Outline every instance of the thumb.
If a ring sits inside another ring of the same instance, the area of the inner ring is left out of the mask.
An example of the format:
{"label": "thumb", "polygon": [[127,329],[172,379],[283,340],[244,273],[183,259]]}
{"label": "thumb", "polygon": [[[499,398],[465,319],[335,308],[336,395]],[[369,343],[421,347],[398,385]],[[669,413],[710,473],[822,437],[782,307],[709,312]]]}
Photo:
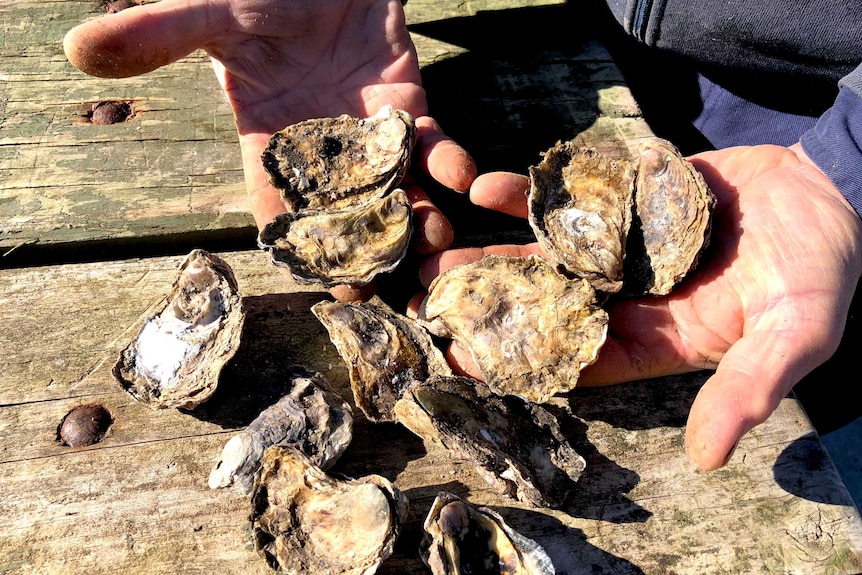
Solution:
{"label": "thumb", "polygon": [[716,371],[703,386],[697,395],[690,411],[686,432],[686,451],[690,460],[701,470],[715,470],[726,464],[744,434],[767,419],[798,380],[817,364],[805,353],[806,346],[800,346],[798,341],[794,342],[792,335],[776,330],[745,335],[729,349],[719,364]]}
{"label": "thumb", "polygon": [[205,0],[176,1],[164,0],[160,2],[137,6],[98,18],[82,24],[69,31],[64,38],[64,50],[69,61],[80,70],[90,75],[107,78],[120,78],[134,76],[149,72],[180,59],[202,46],[217,33],[227,29],[227,24],[219,26],[214,13]]}

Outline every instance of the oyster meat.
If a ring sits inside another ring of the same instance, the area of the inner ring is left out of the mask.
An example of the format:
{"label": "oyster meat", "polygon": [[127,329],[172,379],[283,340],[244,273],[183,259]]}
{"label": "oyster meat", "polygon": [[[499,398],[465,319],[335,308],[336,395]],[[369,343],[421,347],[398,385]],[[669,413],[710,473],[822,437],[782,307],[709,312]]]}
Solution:
{"label": "oyster meat", "polygon": [[408,389],[394,407],[399,422],[425,440],[444,445],[456,458],[472,462],[483,477],[501,493],[539,507],[558,507],[563,504],[585,468],[585,462],[563,435],[556,417],[542,406],[513,396],[502,397],[494,394],[482,383],[467,377],[446,377],[434,376],[424,383]]}
{"label": "oyster meat", "polygon": [[627,248],[628,254],[625,264],[625,292],[636,295],[646,294],[667,295],[688,272],[696,267],[700,255],[708,244],[715,198],[702,176],[680,153],[670,142],[656,137],[643,142],[640,147],[635,198],[636,213]]}
{"label": "oyster meat", "polygon": [[289,213],[279,215],[263,229],[258,237],[258,245],[270,254],[275,265],[287,268],[297,281],[331,287],[341,284],[367,284],[376,274],[392,271],[406,255],[412,229],[412,208],[406,194],[396,188],[406,172],[415,141],[415,122],[408,113],[385,105],[374,117],[356,118],[347,115],[309,120],[292,125],[273,135],[262,155],[262,161],[273,185],[278,188]]}
{"label": "oyster meat", "polygon": [[366,302],[320,302],[311,307],[311,311],[327,329],[331,340],[348,366],[350,382],[355,402],[371,422],[395,421],[394,405],[405,389],[435,374],[451,375],[451,369],[439,349],[435,347],[430,335],[411,319],[395,312],[376,296]]}
{"label": "oyster meat", "polygon": [[408,499],[385,478],[373,474],[359,479],[337,479],[326,474],[296,449],[273,446],[266,451],[252,494],[252,526],[254,546],[273,569],[296,575],[372,575],[390,554],[408,510]]}
{"label": "oyster meat", "polygon": [[405,192],[399,189],[388,195],[352,209],[339,211],[311,210],[280,214],[262,230],[259,236],[259,246],[270,252],[274,265],[289,268],[294,279],[302,283],[317,283],[329,288],[344,283],[363,285],[369,282],[379,273],[392,271],[406,254],[412,230],[412,207]]}
{"label": "oyster meat", "polygon": [[484,507],[477,507],[448,492],[439,492],[424,522],[424,534],[420,549],[420,555],[434,575],[468,575],[472,574],[503,575],[554,575],[555,569],[548,555],[540,545],[511,528],[497,512]]}
{"label": "oyster meat", "polygon": [[279,189],[285,203],[290,210],[325,208],[340,210],[381,197],[398,185],[406,172],[415,141],[415,122],[407,112],[385,105],[376,115],[369,118],[357,118],[345,115],[334,118],[311,119],[291,125],[273,135],[262,155],[262,162],[273,186]]}
{"label": "oyster meat", "polygon": [[544,403],[553,395],[571,390],[577,383],[581,370],[595,360],[606,338],[608,314],[597,305],[594,290],[585,279],[568,280],[540,257],[523,258],[488,255],[477,262],[456,266],[439,275],[431,284],[419,316],[432,332],[454,338],[469,350],[490,389],[499,395],[516,395],[533,402]]}
{"label": "oyster meat", "polygon": [[146,321],[134,340],[122,351],[113,371],[115,377],[134,398],[154,408],[192,408],[210,398],[216,389],[222,368],[233,356],[239,346],[244,317],[240,296],[232,269],[221,257],[196,248],[185,258],[171,292],[157,312]]}
{"label": "oyster meat", "polygon": [[212,489],[233,485],[238,491],[246,493],[250,492],[263,455],[267,448],[273,445],[296,448],[308,456],[313,463],[324,470],[329,469],[345,451],[351,441],[353,420],[350,405],[334,390],[323,375],[297,367],[290,379],[289,391],[275,404],[266,409],[242,431],[233,437],[225,444],[219,460],[209,476],[209,485]]}
{"label": "oyster meat", "polygon": [[631,224],[635,171],[630,161],[609,159],[590,149],[576,147],[572,141],[557,145],[546,152],[541,163],[529,169],[531,184],[529,196],[529,222],[541,246],[551,261],[556,262],[565,273],[588,279],[595,289],[606,292],[618,292],[622,286],[626,238]]}

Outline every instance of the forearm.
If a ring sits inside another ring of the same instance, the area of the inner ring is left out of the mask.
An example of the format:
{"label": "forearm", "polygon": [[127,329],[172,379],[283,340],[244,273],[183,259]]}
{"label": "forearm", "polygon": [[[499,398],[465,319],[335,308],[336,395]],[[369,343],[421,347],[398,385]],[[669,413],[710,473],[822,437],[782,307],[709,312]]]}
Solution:
{"label": "forearm", "polygon": [[840,91],[834,105],[821,116],[814,128],[804,133],[800,140],[805,153],[832,181],[861,217],[862,215],[862,64],[839,82]]}

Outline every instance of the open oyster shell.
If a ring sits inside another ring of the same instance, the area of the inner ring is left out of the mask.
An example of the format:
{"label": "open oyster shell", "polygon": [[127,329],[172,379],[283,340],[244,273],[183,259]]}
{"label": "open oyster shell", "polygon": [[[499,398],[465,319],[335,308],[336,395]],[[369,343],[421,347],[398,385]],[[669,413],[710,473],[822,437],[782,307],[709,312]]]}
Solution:
{"label": "open oyster shell", "polygon": [[667,295],[688,272],[696,267],[700,255],[709,243],[713,210],[716,199],[699,172],[684,158],[673,144],[659,137],[642,141],[638,163],[635,199],[636,212],[627,247],[624,290],[629,294]]}
{"label": "open oyster shell", "polygon": [[456,266],[444,272],[433,281],[420,313],[422,320],[433,332],[455,338],[470,352],[488,386],[499,395],[515,395],[541,404],[555,394],[571,390],[577,383],[581,370],[595,360],[606,338],[608,314],[596,304],[595,292],[586,280],[568,280],[543,259],[536,256],[522,258],[488,255],[477,262]]}
{"label": "open oyster shell", "polygon": [[408,510],[408,499],[385,478],[373,474],[359,479],[337,479],[328,475],[313,464],[305,455],[294,449],[274,446],[266,451],[252,494],[252,525],[254,545],[271,567],[285,573],[303,575],[312,573],[322,575],[372,575],[390,554]]}
{"label": "open oyster shell", "polygon": [[350,380],[355,402],[371,422],[395,421],[394,405],[405,389],[435,374],[451,375],[451,369],[439,349],[434,346],[429,334],[412,320],[395,312],[376,296],[366,302],[320,302],[311,307],[311,311],[327,329],[331,340],[348,366]]}
{"label": "open oyster shell", "polygon": [[502,397],[494,394],[482,383],[466,377],[447,377],[433,376],[427,382],[411,387],[396,404],[395,411],[399,422],[424,439],[443,445],[457,458],[472,462],[483,477],[501,493],[539,507],[558,507],[563,504],[585,467],[585,461],[566,440],[554,415],[540,405],[512,396]]}
{"label": "open oyster shell", "polygon": [[376,115],[369,118],[357,118],[345,115],[334,118],[311,119],[291,125],[273,135],[262,155],[263,166],[269,175],[272,184],[279,189],[289,210],[325,208],[339,210],[383,196],[398,184],[406,172],[415,140],[415,126],[413,118],[405,111],[385,106]]}
{"label": "open oyster shell", "polygon": [[434,575],[468,575],[472,574],[527,575],[554,575],[555,569],[548,555],[538,543],[522,535],[507,525],[499,514],[488,508],[474,506],[447,492],[439,492],[424,522],[425,533],[420,549],[420,555]]}
{"label": "open oyster shell", "polygon": [[606,292],[618,292],[622,286],[626,239],[631,223],[635,171],[629,161],[610,159],[591,149],[578,148],[572,141],[558,144],[546,152],[542,162],[537,166],[530,167],[529,222],[541,246],[550,259],[568,274],[588,279],[595,289]]}
{"label": "open oyster shell", "polygon": [[322,210],[304,210],[297,212],[280,214],[260,232],[258,242],[260,247],[269,252],[275,265],[288,268],[294,279],[302,283],[318,283],[328,287],[346,283],[363,285],[368,283],[379,273],[392,271],[406,255],[412,230],[412,206],[403,190],[395,190],[391,194],[353,208],[338,211]]}
{"label": "open oyster shell", "polygon": [[296,367],[291,377],[288,391],[278,402],[266,409],[241,432],[235,435],[225,444],[218,462],[211,472],[208,484],[213,489],[233,485],[238,491],[246,493],[250,492],[263,455],[267,448],[273,445],[296,448],[308,456],[313,463],[324,470],[330,468],[344,452],[352,440],[352,408],[332,387],[322,374]]}
{"label": "open oyster shell", "polygon": [[244,316],[236,281],[232,269],[222,258],[197,248],[187,256],[180,266],[180,272],[169,295],[156,313],[146,321],[134,340],[122,351],[113,371],[115,377],[134,398],[154,408],[191,408],[209,399],[216,389],[222,368],[234,355],[239,345]]}

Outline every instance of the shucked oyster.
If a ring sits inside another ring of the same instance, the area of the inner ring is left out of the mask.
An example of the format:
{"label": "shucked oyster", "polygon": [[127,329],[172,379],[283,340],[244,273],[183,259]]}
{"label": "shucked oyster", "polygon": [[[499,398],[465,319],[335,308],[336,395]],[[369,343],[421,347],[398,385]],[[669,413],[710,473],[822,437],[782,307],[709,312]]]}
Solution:
{"label": "shucked oyster", "polygon": [[540,405],[511,396],[502,397],[491,393],[486,386],[470,378],[433,376],[425,383],[409,388],[396,404],[395,411],[399,422],[424,439],[443,445],[457,457],[472,462],[483,477],[501,493],[536,506],[557,507],[563,503],[585,467],[585,461],[566,440],[554,415]]}
{"label": "shucked oyster", "polygon": [[555,570],[550,558],[539,544],[517,532],[506,524],[502,517],[491,509],[474,506],[447,492],[439,492],[424,522],[425,535],[420,548],[420,555],[434,575],[467,575],[471,574],[504,575],[553,575]]}
{"label": "shucked oyster", "polygon": [[627,247],[624,288],[627,293],[665,295],[697,264],[699,256],[708,243],[715,197],[704,181],[702,176],[669,141],[657,138],[644,141],[640,146],[635,199],[636,212]]}
{"label": "shucked oyster", "polygon": [[193,250],[180,266],[180,272],[168,297],[157,313],[147,320],[134,340],[121,353],[113,373],[122,386],[136,399],[154,408],[191,408],[205,401],[215,392],[222,367],[232,358],[239,345],[244,317],[235,277],[229,265],[219,257],[202,250]]}
{"label": "shucked oyster", "polygon": [[535,256],[519,258],[488,255],[477,262],[453,267],[438,276],[431,285],[421,313],[424,321],[438,334],[453,337],[469,350],[489,387],[497,394],[518,396],[541,404],[555,394],[571,390],[576,385],[582,368],[594,362],[606,338],[608,314],[596,305],[594,291],[586,280],[570,280],[558,273],[543,259]]}
{"label": "shucked oyster", "polygon": [[406,172],[415,140],[415,126],[413,118],[406,112],[385,105],[375,116],[368,118],[356,118],[346,115],[335,118],[312,119],[294,124],[273,135],[262,155],[263,166],[270,176],[271,183],[281,191],[282,197],[290,210],[325,208],[340,210],[383,196],[396,186]]}
{"label": "shucked oyster", "polygon": [[303,283],[319,283],[326,287],[347,283],[365,285],[378,273],[392,271],[406,254],[411,234],[412,210],[410,201],[402,190],[395,190],[389,195],[352,209],[339,211],[311,210],[280,214],[262,230],[259,236],[259,247],[269,251],[275,265],[288,268],[296,280]]}
{"label": "shucked oyster", "polygon": [[352,438],[352,411],[348,403],[333,389],[323,375],[298,368],[291,378],[288,392],[275,404],[266,409],[242,431],[230,439],[224,447],[219,460],[209,476],[209,485],[212,489],[233,485],[241,492],[249,492],[264,453],[269,446],[294,447],[307,455],[315,465],[325,470],[332,466],[347,448]]}
{"label": "shucked oyster", "polygon": [[252,496],[252,528],[255,547],[273,569],[296,575],[373,575],[383,560],[390,556],[402,522],[407,517],[408,499],[385,478],[373,474],[359,479],[339,480],[324,473],[299,451],[289,448],[271,447],[265,452],[260,474],[255,483]]}
{"label": "shucked oyster", "polygon": [[537,166],[530,168],[531,186],[529,198],[529,222],[541,246],[552,261],[556,263],[567,273],[588,279],[595,289],[607,292],[618,292],[622,286],[625,243],[631,222],[635,171],[629,161],[613,160],[599,154],[593,150],[576,147],[573,142],[566,142],[553,147],[545,153],[543,161]]}
{"label": "shucked oyster", "polygon": [[405,389],[435,374],[451,375],[451,370],[441,352],[434,345],[428,333],[412,320],[395,312],[376,296],[367,302],[319,302],[310,309],[326,328],[332,341],[347,364],[355,403],[371,421],[395,421],[394,405]]}

